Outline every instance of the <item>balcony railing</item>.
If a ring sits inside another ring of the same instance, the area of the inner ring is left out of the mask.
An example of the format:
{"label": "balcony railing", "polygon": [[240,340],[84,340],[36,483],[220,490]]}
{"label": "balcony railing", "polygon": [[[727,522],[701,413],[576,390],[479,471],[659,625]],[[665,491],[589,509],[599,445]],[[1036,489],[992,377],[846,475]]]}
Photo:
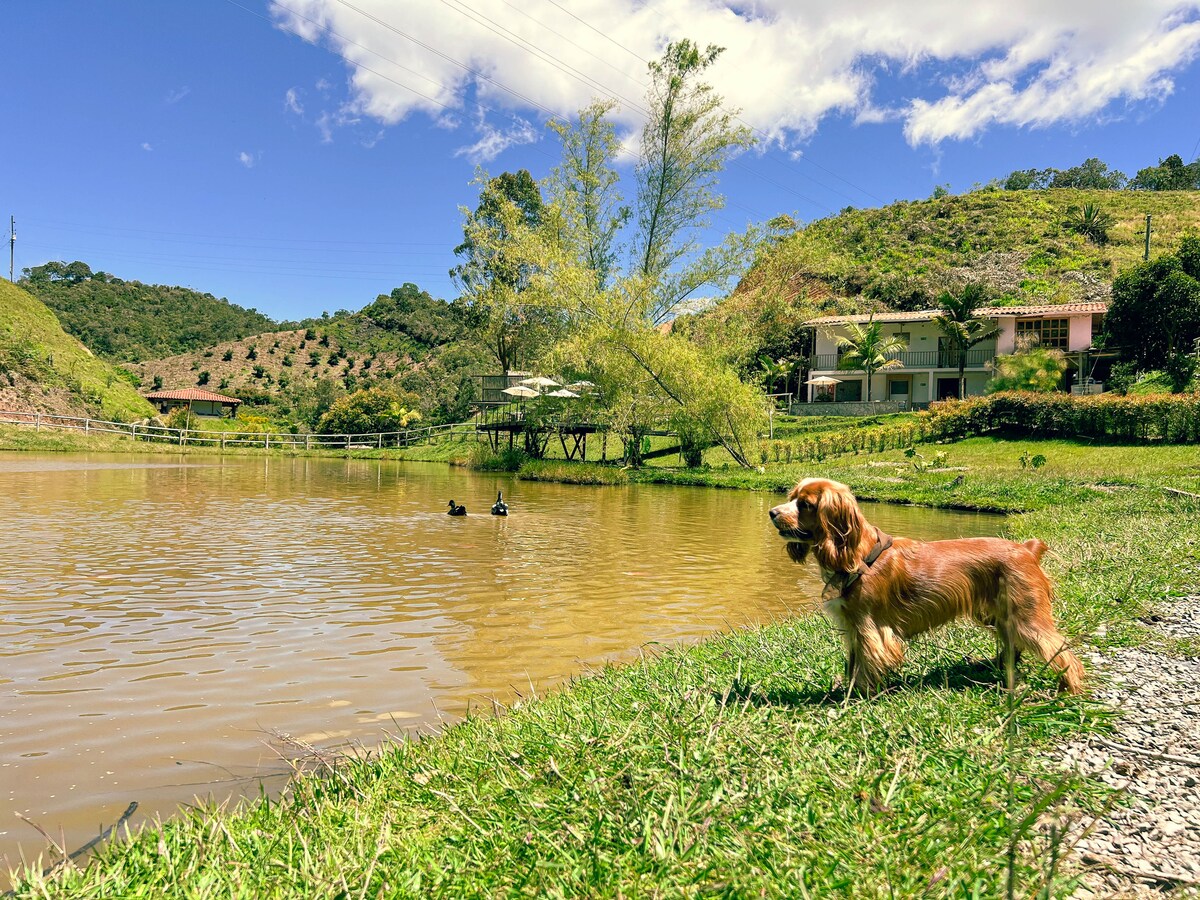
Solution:
{"label": "balcony railing", "polygon": [[[891,358],[898,359],[901,365],[888,370],[893,372],[896,368],[915,369],[933,369],[937,368],[958,369],[958,354],[948,350],[931,350],[927,351],[903,351]],[[995,358],[995,348],[972,348],[966,352],[966,369],[977,369],[985,367]],[[810,365],[812,370],[837,370],[840,354],[815,354],[810,359]]]}

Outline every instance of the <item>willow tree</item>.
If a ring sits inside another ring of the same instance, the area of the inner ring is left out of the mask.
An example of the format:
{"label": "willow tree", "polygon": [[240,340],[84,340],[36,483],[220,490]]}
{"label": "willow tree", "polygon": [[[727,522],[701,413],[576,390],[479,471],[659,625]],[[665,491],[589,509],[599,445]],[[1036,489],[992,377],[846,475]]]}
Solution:
{"label": "willow tree", "polygon": [[[720,445],[741,465],[749,465],[748,444],[766,414],[760,391],[742,383],[720,352],[710,352],[677,335],[660,333],[658,327],[672,316],[682,302],[702,288],[725,290],[745,269],[759,237],[756,229],[728,237],[719,247],[701,249],[697,236],[709,223],[709,214],[725,205],[716,183],[729,157],[751,143],[748,129],[733,124],[735,113],[722,108],[722,100],[700,77],[723,51],[713,45],[702,51],[687,39],[668,45],[661,59],[651,63],[647,122],[642,130],[628,268],[615,273],[604,255],[586,264],[595,275],[593,292],[581,290],[583,278],[561,285],[559,295],[578,298],[575,340],[562,351],[579,367],[587,366],[606,387],[615,422],[626,422],[631,437],[651,426],[650,415],[665,419],[679,436],[686,462],[697,463],[705,446]],[[554,126],[563,142],[563,164],[554,176],[552,196],[569,221],[572,210],[608,210],[582,219],[583,247],[612,248],[605,240],[621,206],[612,162],[618,150],[612,126],[603,120],[613,106],[603,102],[582,110],[577,124]],[[589,260],[597,254],[575,252],[575,258]],[[590,162],[603,162],[603,172],[590,168]]]}
{"label": "willow tree", "polygon": [[736,111],[724,109],[721,98],[701,77],[724,50],[711,44],[704,51],[687,39],[669,44],[660,59],[648,64],[651,78],[647,99],[649,114],[641,135],[640,160],[636,171],[638,191],[636,205],[637,233],[633,241],[632,275],[642,281],[647,295],[646,313],[654,325],[671,317],[681,303],[702,286],[723,284],[740,271],[748,248],[740,240],[729,241],[721,248],[701,253],[696,234],[710,225],[710,214],[724,207],[724,199],[717,189],[719,176],[731,156],[754,143],[749,129],[735,123]]}
{"label": "willow tree", "polygon": [[580,263],[594,274],[597,288],[602,290],[608,287],[617,271],[619,251],[617,240],[620,231],[630,218],[631,210],[623,204],[619,189],[619,177],[613,163],[621,149],[614,123],[607,117],[617,104],[615,100],[597,100],[580,111],[577,123],[552,118],[547,125],[561,138],[563,162],[549,175],[547,193],[551,202],[558,206],[567,245],[575,248]]}

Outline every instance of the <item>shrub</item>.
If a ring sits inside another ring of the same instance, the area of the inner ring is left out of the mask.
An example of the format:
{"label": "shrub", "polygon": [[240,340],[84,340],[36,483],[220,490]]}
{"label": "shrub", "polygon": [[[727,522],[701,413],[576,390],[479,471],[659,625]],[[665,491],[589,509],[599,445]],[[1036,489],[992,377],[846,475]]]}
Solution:
{"label": "shrub", "polygon": [[1060,385],[1066,369],[1065,355],[1060,350],[1035,346],[1011,355],[996,357],[995,372],[987,387],[989,393],[1004,391],[1029,391],[1048,392],[1055,391]]}
{"label": "shrub", "polygon": [[203,370],[198,374],[197,381],[197,386],[203,386],[208,384],[210,379],[210,372],[207,370]]}
{"label": "shrub", "polygon": [[233,349],[228,347],[222,356],[222,361],[231,361],[233,358]]}

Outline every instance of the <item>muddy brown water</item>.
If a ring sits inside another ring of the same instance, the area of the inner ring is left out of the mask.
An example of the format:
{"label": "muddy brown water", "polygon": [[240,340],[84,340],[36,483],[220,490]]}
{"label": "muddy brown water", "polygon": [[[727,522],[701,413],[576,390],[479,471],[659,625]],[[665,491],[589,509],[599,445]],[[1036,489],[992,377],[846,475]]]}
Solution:
{"label": "muddy brown water", "polygon": [[[71,456],[0,453],[0,858],[37,857],[47,843],[17,812],[76,848],[136,800],[141,806],[132,823],[169,814],[197,797],[219,799],[280,788],[288,771],[275,731],[320,747],[376,744],[386,736],[439,728],[473,706],[548,687],[594,664],[629,658],[647,644],[693,641],[716,631],[795,614],[819,591],[815,573],[789,562],[766,519],[776,495],[653,486],[600,487],[529,483],[440,465],[327,459]],[[1002,521],[995,516],[875,505],[867,515],[889,532],[928,539],[997,533]],[[512,509],[507,519],[486,514],[500,487]],[[469,508],[465,519],[444,514],[451,497]]]}

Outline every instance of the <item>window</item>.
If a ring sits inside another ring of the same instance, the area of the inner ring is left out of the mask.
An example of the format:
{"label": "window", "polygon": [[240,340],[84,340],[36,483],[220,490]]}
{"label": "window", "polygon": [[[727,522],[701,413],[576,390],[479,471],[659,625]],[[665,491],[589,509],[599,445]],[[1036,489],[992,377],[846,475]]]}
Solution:
{"label": "window", "polygon": [[1069,323],[1068,318],[1038,319],[1018,319],[1016,323],[1016,337],[1019,345],[1023,340],[1036,339],[1040,346],[1064,350],[1068,349]]}

